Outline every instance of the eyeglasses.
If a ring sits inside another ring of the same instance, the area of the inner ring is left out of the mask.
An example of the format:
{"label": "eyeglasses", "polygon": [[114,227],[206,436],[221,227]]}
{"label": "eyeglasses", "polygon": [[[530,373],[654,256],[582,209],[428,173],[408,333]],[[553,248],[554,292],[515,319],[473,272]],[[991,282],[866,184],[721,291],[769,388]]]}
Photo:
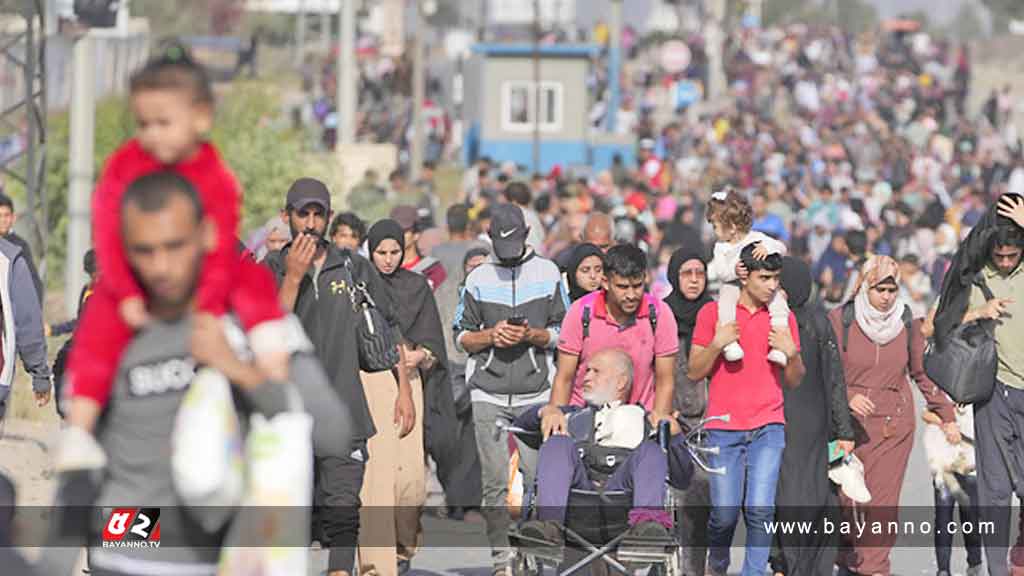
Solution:
{"label": "eyeglasses", "polygon": [[701,279],[706,277],[706,271],[703,269],[693,269],[691,270],[680,270],[679,276],[683,278],[697,279]]}

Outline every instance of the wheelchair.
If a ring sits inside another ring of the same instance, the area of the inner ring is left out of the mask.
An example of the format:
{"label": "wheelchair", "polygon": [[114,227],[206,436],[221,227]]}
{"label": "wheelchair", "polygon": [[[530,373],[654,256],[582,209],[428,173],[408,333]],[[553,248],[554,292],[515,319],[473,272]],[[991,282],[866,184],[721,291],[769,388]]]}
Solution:
{"label": "wheelchair", "polygon": [[[646,571],[647,576],[682,576],[682,549],[675,534],[656,539],[630,537],[628,518],[633,501],[631,492],[623,491],[574,489],[570,491],[565,524],[561,528],[564,543],[560,546],[522,534],[520,530],[524,523],[534,518],[536,511],[536,486],[529,486],[524,490],[522,515],[508,534],[512,550],[509,565],[512,576],[544,576],[546,568],[551,568],[557,576],[575,576],[592,564],[608,573],[629,576]],[[711,468],[705,459],[707,454],[717,454],[717,448],[704,446],[705,426],[712,421],[729,422],[729,415],[706,417],[689,430],[682,421],[685,446],[694,464],[709,474],[725,474],[724,468]],[[675,505],[673,489],[665,478],[665,508],[672,514],[675,524],[681,521],[680,509]],[[669,443],[667,422],[656,430],[659,445],[667,451]],[[539,433],[499,423],[498,427],[504,431],[519,435],[535,435]]]}

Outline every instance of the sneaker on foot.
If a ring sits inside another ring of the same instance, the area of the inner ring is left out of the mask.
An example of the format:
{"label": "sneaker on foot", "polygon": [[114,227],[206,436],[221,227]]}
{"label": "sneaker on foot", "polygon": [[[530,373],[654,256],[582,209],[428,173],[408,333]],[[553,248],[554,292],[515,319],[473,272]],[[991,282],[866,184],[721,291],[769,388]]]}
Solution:
{"label": "sneaker on foot", "polygon": [[531,520],[522,524],[519,531],[520,535],[528,539],[543,541],[555,545],[562,545],[563,541],[562,531],[558,523],[553,521]]}
{"label": "sneaker on foot", "polygon": [[781,351],[776,349],[771,349],[767,356],[768,361],[779,365],[785,367],[788,363],[788,359],[786,355]]}
{"label": "sneaker on foot", "polygon": [[78,470],[98,470],[104,468],[108,462],[104,451],[92,434],[77,426],[70,426],[60,431],[59,435],[57,452],[54,461],[54,467],[57,472],[62,472]]}
{"label": "sneaker on foot", "polygon": [[983,572],[982,571],[982,564],[967,567],[966,576],[982,576]]}
{"label": "sneaker on foot", "polygon": [[732,342],[723,349],[723,353],[726,361],[733,362],[741,360],[744,356],[744,351],[737,342]]}
{"label": "sneaker on foot", "polygon": [[397,572],[398,576],[405,576],[409,572],[411,568],[411,564],[410,560],[404,559],[399,559],[397,562]]}

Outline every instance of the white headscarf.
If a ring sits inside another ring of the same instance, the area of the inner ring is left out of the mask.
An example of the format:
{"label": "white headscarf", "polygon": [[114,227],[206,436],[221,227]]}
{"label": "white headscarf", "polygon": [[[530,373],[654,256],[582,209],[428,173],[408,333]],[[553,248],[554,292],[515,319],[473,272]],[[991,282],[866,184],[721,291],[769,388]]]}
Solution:
{"label": "white headscarf", "polygon": [[861,271],[859,278],[860,284],[855,297],[854,306],[855,318],[860,328],[871,341],[880,346],[887,344],[896,338],[904,328],[903,313],[906,304],[900,297],[888,311],[883,312],[871,305],[867,291],[891,277],[898,286],[900,281],[899,265],[891,257],[876,255],[868,259]]}

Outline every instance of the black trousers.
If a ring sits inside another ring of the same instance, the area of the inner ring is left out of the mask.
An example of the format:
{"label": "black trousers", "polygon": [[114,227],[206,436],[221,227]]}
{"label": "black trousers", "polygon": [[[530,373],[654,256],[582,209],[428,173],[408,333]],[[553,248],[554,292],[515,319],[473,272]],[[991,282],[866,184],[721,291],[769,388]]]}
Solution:
{"label": "black trousers", "polygon": [[1013,493],[1018,490],[1022,476],[1021,464],[1024,460],[1024,442],[1021,432],[1024,421],[1024,390],[1017,390],[997,381],[992,395],[986,402],[974,404],[976,462],[978,474],[978,498],[981,520],[993,523],[993,530],[984,530],[982,536],[986,561],[990,576],[1007,576],[1009,572],[1007,558],[1011,532],[1011,501]]}
{"label": "black trousers", "polygon": [[315,490],[313,522],[313,534],[324,547],[330,546],[328,571],[344,571],[353,574],[359,535],[359,510],[361,506],[360,493],[369,454],[364,440],[355,445],[351,455],[343,458],[333,457],[316,458]]}
{"label": "black trousers", "polygon": [[[953,495],[948,491],[940,491],[937,487],[934,491],[935,505],[934,544],[938,571],[949,571],[954,534],[944,528],[954,521],[954,510],[958,505]],[[981,535],[977,533],[979,516],[977,485],[976,477],[957,475],[957,479],[970,499],[970,505],[966,507],[960,505],[960,524],[971,524],[975,527],[973,531],[957,530],[962,533],[967,553],[968,566],[975,566],[982,563],[982,540]]]}

